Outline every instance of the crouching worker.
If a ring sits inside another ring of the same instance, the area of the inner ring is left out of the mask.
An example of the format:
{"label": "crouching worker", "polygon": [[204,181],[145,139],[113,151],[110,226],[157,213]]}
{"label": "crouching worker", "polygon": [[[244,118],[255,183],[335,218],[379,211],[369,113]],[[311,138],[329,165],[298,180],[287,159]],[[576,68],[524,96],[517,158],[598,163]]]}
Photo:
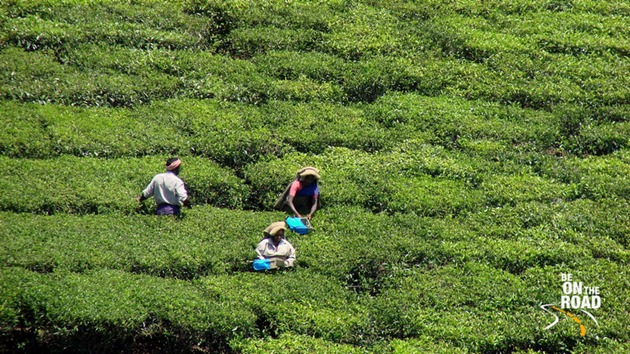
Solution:
{"label": "crouching worker", "polygon": [[282,268],[285,267],[292,267],[296,260],[294,247],[284,238],[286,227],[284,222],[274,222],[263,231],[264,238],[258,245],[256,249],[258,258],[254,263],[254,269],[258,270]]}
{"label": "crouching worker", "polygon": [[185,188],[184,183],[178,176],[181,164],[181,160],[177,158],[169,158],[166,162],[166,172],[154,176],[148,186],[143,190],[141,195],[137,197],[138,203],[153,196],[157,206],[156,215],[180,215],[182,206],[190,206],[190,199]]}
{"label": "crouching worker", "polygon": [[319,201],[319,193],[318,182],[320,178],[319,170],[313,167],[306,167],[299,170],[294,181],[289,184],[274,206],[275,209],[293,213],[300,218],[304,217],[310,221],[318,207]]}

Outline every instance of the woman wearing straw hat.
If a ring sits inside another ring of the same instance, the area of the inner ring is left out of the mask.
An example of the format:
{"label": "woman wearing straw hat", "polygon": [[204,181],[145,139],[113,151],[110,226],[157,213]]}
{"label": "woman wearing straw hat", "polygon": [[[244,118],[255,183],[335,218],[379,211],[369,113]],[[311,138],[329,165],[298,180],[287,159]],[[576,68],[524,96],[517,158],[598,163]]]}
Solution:
{"label": "woman wearing straw hat", "polygon": [[271,269],[281,267],[293,267],[296,258],[294,247],[283,237],[286,230],[285,221],[280,222],[275,222],[268,226],[263,232],[264,238],[257,246],[256,251],[258,255],[258,259],[271,261]]}
{"label": "woman wearing straw hat", "polygon": [[276,203],[274,207],[279,210],[283,210],[294,213],[298,217],[302,218],[303,215],[310,220],[314,214],[318,207],[319,201],[319,193],[318,182],[320,178],[319,170],[313,167],[306,167],[299,170],[295,180],[288,186],[283,194]]}

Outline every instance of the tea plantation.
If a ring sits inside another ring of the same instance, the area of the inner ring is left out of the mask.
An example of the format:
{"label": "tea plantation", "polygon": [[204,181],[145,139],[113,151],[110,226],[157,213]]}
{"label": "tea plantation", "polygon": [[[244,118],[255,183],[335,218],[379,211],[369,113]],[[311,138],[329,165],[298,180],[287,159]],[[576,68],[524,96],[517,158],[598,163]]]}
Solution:
{"label": "tea plantation", "polygon": [[[0,353],[628,353],[630,345],[630,2],[622,0],[316,0],[0,0]],[[296,268],[255,273],[251,265],[264,227],[287,216],[271,207],[297,170],[305,165],[321,169],[322,206],[312,221],[315,231],[306,235],[286,234],[298,253]],[[138,203],[135,198],[172,155],[182,157],[182,174],[194,206],[178,218],[154,216],[155,202]]]}

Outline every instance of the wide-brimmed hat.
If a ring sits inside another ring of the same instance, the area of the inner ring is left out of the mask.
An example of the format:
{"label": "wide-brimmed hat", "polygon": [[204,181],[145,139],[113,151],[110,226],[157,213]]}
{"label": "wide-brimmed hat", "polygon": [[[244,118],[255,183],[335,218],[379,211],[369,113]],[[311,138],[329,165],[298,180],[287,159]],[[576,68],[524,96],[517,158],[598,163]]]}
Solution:
{"label": "wide-brimmed hat", "polygon": [[281,222],[275,222],[269,225],[263,232],[264,236],[269,236],[269,235],[273,236],[280,230],[285,230],[286,232],[286,225],[284,221],[279,221]]}
{"label": "wide-brimmed hat", "polygon": [[300,169],[297,173],[299,177],[312,176],[316,179],[318,180],[320,179],[319,170],[314,167],[309,167],[311,166]]}

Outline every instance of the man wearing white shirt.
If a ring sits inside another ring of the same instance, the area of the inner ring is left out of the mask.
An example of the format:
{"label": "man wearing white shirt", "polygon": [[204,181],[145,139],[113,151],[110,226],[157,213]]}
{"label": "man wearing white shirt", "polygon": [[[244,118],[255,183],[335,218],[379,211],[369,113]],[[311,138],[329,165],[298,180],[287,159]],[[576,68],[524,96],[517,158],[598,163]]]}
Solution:
{"label": "man wearing white shirt", "polygon": [[148,186],[143,190],[141,195],[137,197],[138,203],[153,196],[157,205],[156,215],[179,215],[181,211],[181,206],[190,206],[190,199],[185,188],[184,183],[178,176],[180,170],[181,160],[177,158],[169,158],[166,162],[166,172],[154,176]]}

